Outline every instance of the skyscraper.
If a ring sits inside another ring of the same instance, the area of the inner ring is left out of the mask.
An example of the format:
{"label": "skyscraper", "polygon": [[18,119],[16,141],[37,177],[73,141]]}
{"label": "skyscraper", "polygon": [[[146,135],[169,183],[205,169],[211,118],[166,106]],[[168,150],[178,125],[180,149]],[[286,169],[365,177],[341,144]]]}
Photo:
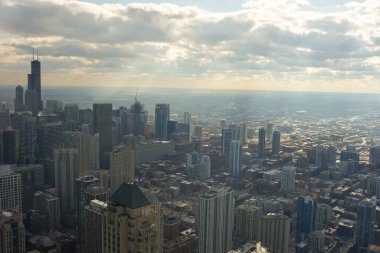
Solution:
{"label": "skyscraper", "polygon": [[90,204],[85,207],[84,214],[84,231],[85,245],[84,252],[88,252],[99,253],[106,252],[103,249],[105,243],[103,240],[103,234],[105,230],[105,226],[104,215],[107,209],[107,203],[96,199],[90,201]]}
{"label": "skyscraper", "polygon": [[235,130],[231,129],[225,129],[227,128],[223,129],[222,130],[222,140],[221,147],[222,155],[224,155],[228,156],[230,153],[230,144],[232,140],[235,140]]}
{"label": "skyscraper", "polygon": [[295,167],[285,166],[282,170],[280,178],[281,188],[282,191],[287,191],[285,192],[292,191],[295,189]]}
{"label": "skyscraper", "polygon": [[14,108],[16,112],[19,111],[23,110],[24,104],[24,94],[23,87],[20,85],[18,85],[15,90],[16,96],[14,102]]}
{"label": "skyscraper", "polygon": [[233,191],[228,188],[218,188],[214,187],[199,197],[198,215],[197,226],[198,224],[199,238],[198,253],[221,252],[228,252],[232,246],[232,237],[234,218],[234,204]]}
{"label": "skyscraper", "polygon": [[183,123],[187,125],[188,125],[189,142],[190,141],[191,141],[193,133],[192,118],[191,114],[188,112],[184,112],[184,118]]}
{"label": "skyscraper", "polygon": [[120,146],[115,147],[110,156],[110,194],[113,194],[119,187],[123,182],[127,182],[131,183],[134,182],[135,174],[136,152],[130,147],[126,145]]}
{"label": "skyscraper", "polygon": [[299,196],[298,198],[297,211],[297,215],[296,234],[297,232],[296,239],[298,241],[300,241],[306,238],[307,234],[314,230],[314,226],[316,209],[316,201],[314,200],[309,196]]}
{"label": "skyscraper", "polygon": [[279,214],[273,213],[268,213],[267,215],[261,216],[259,220],[259,224],[258,241],[261,241],[262,245],[269,249],[271,253],[289,253],[290,229],[290,220],[287,216]]}
{"label": "skyscraper", "polygon": [[207,179],[211,177],[211,161],[209,156],[207,155],[203,155],[199,157],[198,174],[200,178],[201,179]]}
{"label": "skyscraper", "polygon": [[1,166],[0,169],[0,210],[9,210],[21,213],[22,209],[21,180],[21,175],[16,173],[12,173],[10,166]]}
{"label": "skyscraper", "polygon": [[315,229],[317,230],[321,230],[326,228],[327,227],[327,223],[331,220],[332,214],[332,209],[330,205],[322,203],[318,203],[320,204],[317,204],[315,222]]}
{"label": "skyscraper", "polygon": [[367,248],[369,244],[372,244],[374,239],[374,231],[376,211],[376,198],[370,199],[365,199],[360,202],[358,206],[357,213],[358,216],[357,221],[356,239],[356,243],[359,249],[359,250]]}
{"label": "skyscraper", "polygon": [[371,147],[370,150],[369,162],[375,166],[378,167],[380,167],[380,146],[374,146],[376,147]]}
{"label": "skyscraper", "polygon": [[160,140],[168,140],[168,122],[170,119],[170,105],[168,104],[156,104],[155,109],[155,129],[156,137]]}
{"label": "skyscraper", "polygon": [[135,102],[131,107],[130,113],[132,122],[132,132],[134,136],[144,136],[145,132],[144,134],[145,127],[147,120],[147,111],[144,110],[144,105],[139,102],[136,99]]}
{"label": "skyscraper", "polygon": [[34,54],[33,56],[33,60],[31,63],[31,74],[28,74],[28,89],[26,90],[25,97],[25,103],[30,111],[31,111],[33,115],[37,115],[39,111],[42,111],[43,105],[43,103],[41,99],[41,65],[37,55],[37,59],[34,59]]}
{"label": "skyscraper", "polygon": [[327,148],[328,158],[328,165],[331,166],[335,167],[336,165],[337,149],[335,146],[330,146]]}
{"label": "skyscraper", "polygon": [[18,140],[16,131],[11,129],[10,129],[0,132],[2,136],[2,146],[0,149],[2,149],[2,153],[3,163],[8,164],[15,164],[19,158],[19,143],[16,141]]}
{"label": "skyscraper", "polygon": [[4,211],[0,211],[0,252],[7,253],[22,253],[26,252],[25,247],[25,229],[24,225],[22,221],[22,217],[21,213]]}
{"label": "skyscraper", "polygon": [[109,154],[112,150],[112,104],[93,104],[93,133],[99,133],[99,160],[101,168],[105,169],[109,169]]}
{"label": "skyscraper", "polygon": [[232,140],[230,143],[229,165],[230,171],[232,176],[237,178],[242,176],[241,160],[242,154],[242,146],[241,141],[237,140]]}
{"label": "skyscraper", "polygon": [[163,251],[157,247],[159,247],[157,238],[160,234],[159,228],[161,227],[155,207],[148,199],[137,185],[128,183],[123,183],[110,198],[108,203],[106,212],[104,213],[105,229],[103,233],[104,250],[101,252],[107,252],[112,253],[121,252],[140,253],[138,252],[151,253],[155,253]]}
{"label": "skyscraper", "polygon": [[273,125],[272,123],[268,123],[266,129],[266,139],[269,141],[271,141],[273,132]]}
{"label": "skyscraper", "polygon": [[279,131],[275,131],[273,132],[272,145],[272,154],[278,154],[280,151],[280,145],[281,133]]}
{"label": "skyscraper", "polygon": [[257,241],[258,239],[258,223],[259,219],[260,211],[258,207],[252,204],[246,203],[248,204],[244,204],[240,205],[236,208],[235,219],[235,231],[239,238],[244,241]]}
{"label": "skyscraper", "polygon": [[259,130],[259,134],[258,149],[258,158],[260,159],[264,158],[265,152],[265,132],[264,128],[260,128]]}

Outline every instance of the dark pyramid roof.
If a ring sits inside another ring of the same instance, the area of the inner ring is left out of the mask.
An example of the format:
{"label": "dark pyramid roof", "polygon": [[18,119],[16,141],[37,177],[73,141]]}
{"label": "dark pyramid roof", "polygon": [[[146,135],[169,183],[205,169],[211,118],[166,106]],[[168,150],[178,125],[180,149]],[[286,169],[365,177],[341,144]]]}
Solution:
{"label": "dark pyramid roof", "polygon": [[110,198],[109,201],[118,205],[133,209],[137,208],[151,204],[144,194],[136,184],[130,183],[123,183]]}

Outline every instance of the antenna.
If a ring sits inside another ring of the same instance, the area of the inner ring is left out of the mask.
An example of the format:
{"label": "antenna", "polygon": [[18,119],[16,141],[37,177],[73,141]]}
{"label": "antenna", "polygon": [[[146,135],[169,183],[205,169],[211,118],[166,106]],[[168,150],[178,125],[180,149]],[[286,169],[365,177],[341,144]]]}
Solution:
{"label": "antenna", "polygon": [[137,102],[138,89],[137,87],[135,98],[135,102]]}
{"label": "antenna", "polygon": [[37,62],[39,60],[38,49],[36,49],[37,57]]}
{"label": "antenna", "polygon": [[33,59],[34,61],[35,50],[33,47]]}

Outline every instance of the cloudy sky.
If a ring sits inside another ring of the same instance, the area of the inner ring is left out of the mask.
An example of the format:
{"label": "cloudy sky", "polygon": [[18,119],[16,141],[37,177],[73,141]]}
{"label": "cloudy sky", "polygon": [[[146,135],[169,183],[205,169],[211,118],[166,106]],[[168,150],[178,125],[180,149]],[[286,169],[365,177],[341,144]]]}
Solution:
{"label": "cloudy sky", "polygon": [[183,0],[169,0],[165,2],[150,0],[131,1],[127,0],[94,0],[90,1],[64,0],[0,0],[0,85],[26,84],[33,47],[38,48],[43,69],[43,85],[78,85],[132,87],[169,87],[235,89],[334,91],[355,92],[380,92],[380,0],[349,1],[345,0]]}

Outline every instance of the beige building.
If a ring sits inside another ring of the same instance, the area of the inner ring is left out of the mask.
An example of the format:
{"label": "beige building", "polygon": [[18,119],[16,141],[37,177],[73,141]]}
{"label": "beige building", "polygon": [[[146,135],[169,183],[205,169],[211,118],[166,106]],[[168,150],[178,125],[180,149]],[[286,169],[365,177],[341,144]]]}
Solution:
{"label": "beige building", "polygon": [[159,247],[157,238],[160,234],[159,228],[161,227],[154,203],[151,203],[138,186],[132,183],[122,183],[120,186],[110,198],[108,204],[107,209],[104,214],[104,226],[103,237],[104,247],[103,252],[108,253],[121,253],[125,252],[132,253],[155,253],[163,251]]}
{"label": "beige building", "polygon": [[263,246],[265,246],[272,253],[289,253],[290,229],[290,220],[287,216],[279,214],[273,213],[268,214],[260,217],[259,222],[259,232],[258,241],[261,241]]}
{"label": "beige building", "polygon": [[107,209],[107,203],[99,200],[90,200],[90,204],[85,207],[84,212],[84,230],[85,234],[84,235],[85,247],[84,252],[101,253],[104,245],[103,236],[103,232],[105,232],[105,228],[104,215]]}
{"label": "beige building", "polygon": [[256,206],[252,204],[242,204],[237,207],[235,213],[235,232],[237,236],[241,239],[245,241],[256,241],[257,239],[258,227],[258,223],[260,212],[259,208]]}
{"label": "beige building", "polygon": [[135,177],[135,167],[136,155],[136,151],[127,146],[117,146],[112,150],[110,157],[110,194],[112,195],[119,187],[123,182],[133,182]]}
{"label": "beige building", "polygon": [[25,253],[25,229],[24,225],[22,221],[22,213],[13,213],[2,211],[0,214],[0,252],[5,253]]}

